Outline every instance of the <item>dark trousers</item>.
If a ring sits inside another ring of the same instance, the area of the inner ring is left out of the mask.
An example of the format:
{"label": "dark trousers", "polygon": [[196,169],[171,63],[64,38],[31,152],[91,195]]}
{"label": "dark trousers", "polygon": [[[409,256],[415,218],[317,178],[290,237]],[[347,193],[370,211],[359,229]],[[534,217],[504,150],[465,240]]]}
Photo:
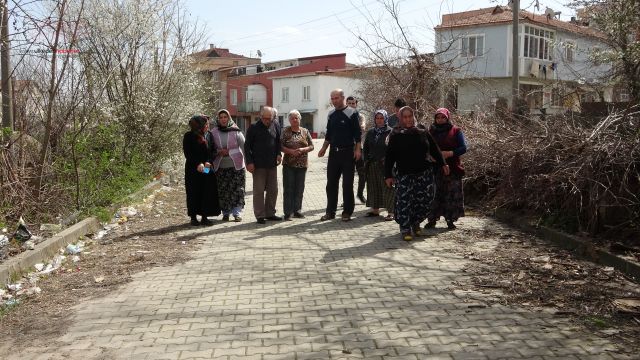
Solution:
{"label": "dark trousers", "polygon": [[283,176],[283,206],[285,215],[291,215],[296,212],[301,212],[303,196],[305,186],[306,168],[296,168],[284,165],[282,170]]}
{"label": "dark trousers", "polygon": [[364,163],[364,160],[360,159],[360,160],[356,162],[356,169],[358,176],[358,184],[357,195],[360,196],[364,196],[364,191],[366,184],[366,175]]}
{"label": "dark trousers", "polygon": [[354,211],[355,205],[353,186],[355,169],[354,156],[354,151],[351,149],[339,150],[341,151],[330,150],[328,159],[327,172],[327,183],[326,187],[327,203],[326,214],[335,215],[337,209],[338,195],[339,191],[338,189],[340,178],[342,175],[343,208],[343,214],[351,215]]}
{"label": "dark trousers", "polygon": [[270,168],[255,168],[253,175],[253,204],[255,217],[258,219],[274,216],[276,213],[276,204],[278,192],[277,175],[277,169],[275,166]]}

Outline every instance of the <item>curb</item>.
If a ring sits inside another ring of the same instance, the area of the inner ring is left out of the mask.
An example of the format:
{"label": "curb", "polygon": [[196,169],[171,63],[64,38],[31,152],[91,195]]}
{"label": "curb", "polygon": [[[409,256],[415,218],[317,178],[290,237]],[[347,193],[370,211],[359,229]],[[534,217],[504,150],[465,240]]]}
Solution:
{"label": "curb", "polygon": [[8,282],[14,274],[19,274],[35,265],[36,263],[43,262],[57,254],[60,248],[64,248],[68,244],[77,240],[82,236],[93,233],[101,228],[101,225],[95,217],[91,217],[85,219],[66,229],[37,245],[36,250],[28,250],[10,259],[6,262],[0,265],[0,287]]}
{"label": "curb", "polygon": [[519,217],[513,213],[503,209],[496,209],[493,216],[500,221],[513,225],[522,230],[531,233],[560,247],[571,251],[584,258],[600,264],[612,267],[624,273],[630,277],[636,282],[640,281],[640,264],[628,260],[597,247],[589,241],[580,238],[545,226],[535,225],[529,222],[525,219]]}

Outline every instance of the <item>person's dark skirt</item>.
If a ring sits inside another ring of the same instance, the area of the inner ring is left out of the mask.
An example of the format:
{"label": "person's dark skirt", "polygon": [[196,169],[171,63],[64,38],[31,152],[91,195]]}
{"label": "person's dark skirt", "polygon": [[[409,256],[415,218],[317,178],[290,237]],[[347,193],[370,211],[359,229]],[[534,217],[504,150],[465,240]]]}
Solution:
{"label": "person's dark skirt", "polygon": [[226,213],[230,213],[235,208],[244,208],[245,204],[245,188],[246,178],[245,169],[236,170],[235,168],[219,168],[217,172],[217,181],[220,207]]}
{"label": "person's dark skirt", "polygon": [[185,168],[185,184],[188,215],[191,217],[198,215],[205,216],[217,216],[221,214],[218,198],[218,193],[217,189],[216,178],[212,173],[207,174],[196,172],[198,171]]}
{"label": "person's dark skirt", "polygon": [[412,228],[420,225],[420,223],[426,219],[430,211],[435,194],[434,172],[432,168],[429,168],[425,171],[417,174],[397,175],[396,180],[395,220],[399,224],[401,232],[410,232]]}
{"label": "person's dark skirt", "polygon": [[382,162],[378,161],[369,161],[365,167],[366,168],[367,188],[367,198],[366,205],[371,208],[377,209],[384,208],[390,213],[394,212],[395,190],[386,186],[384,175],[384,168]]}
{"label": "person's dark skirt", "polygon": [[432,209],[428,217],[430,222],[436,222],[442,215],[447,221],[456,222],[460,217],[464,217],[464,200],[462,176],[457,174],[452,173],[448,176],[444,176],[440,171],[436,176],[436,193],[434,201],[432,205]]}

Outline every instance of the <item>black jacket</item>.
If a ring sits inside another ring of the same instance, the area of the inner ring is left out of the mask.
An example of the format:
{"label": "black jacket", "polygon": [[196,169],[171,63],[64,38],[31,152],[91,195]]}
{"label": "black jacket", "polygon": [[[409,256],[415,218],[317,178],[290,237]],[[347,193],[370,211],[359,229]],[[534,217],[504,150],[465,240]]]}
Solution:
{"label": "black jacket", "polygon": [[267,128],[262,121],[258,122],[250,126],[246,134],[246,138],[244,147],[245,153],[245,160],[247,165],[252,164],[257,168],[271,168],[277,166],[277,157],[281,155],[281,132],[279,124],[275,121],[272,122],[270,128]]}

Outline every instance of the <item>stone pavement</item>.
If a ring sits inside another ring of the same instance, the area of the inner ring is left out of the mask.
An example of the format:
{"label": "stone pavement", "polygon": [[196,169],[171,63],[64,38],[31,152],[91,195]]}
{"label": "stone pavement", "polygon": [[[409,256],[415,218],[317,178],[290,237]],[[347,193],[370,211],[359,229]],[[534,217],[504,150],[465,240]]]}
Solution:
{"label": "stone pavement", "polygon": [[[244,223],[219,223],[211,227],[175,233],[178,241],[205,239],[205,243],[189,262],[171,267],[159,267],[135,275],[134,280],[109,296],[84,302],[73,309],[73,322],[67,334],[59,339],[61,346],[54,349],[31,348],[19,354],[3,354],[4,359],[268,359],[573,359],[598,359],[631,358],[620,354],[608,340],[586,332],[566,318],[512,307],[482,304],[482,295],[456,291],[454,284],[469,281],[469,275],[462,271],[468,260],[454,251],[461,244],[448,238],[447,232],[436,232],[422,240],[406,243],[400,239],[396,225],[364,217],[365,206],[357,206],[357,218],[348,224],[340,221],[319,222],[325,203],[325,159],[318,160],[314,152],[304,200],[306,219],[263,225],[254,223],[250,195]],[[485,218],[467,217],[460,222],[460,228],[470,233],[498,225]],[[467,247],[488,252],[499,243],[497,238],[469,241]]]}

